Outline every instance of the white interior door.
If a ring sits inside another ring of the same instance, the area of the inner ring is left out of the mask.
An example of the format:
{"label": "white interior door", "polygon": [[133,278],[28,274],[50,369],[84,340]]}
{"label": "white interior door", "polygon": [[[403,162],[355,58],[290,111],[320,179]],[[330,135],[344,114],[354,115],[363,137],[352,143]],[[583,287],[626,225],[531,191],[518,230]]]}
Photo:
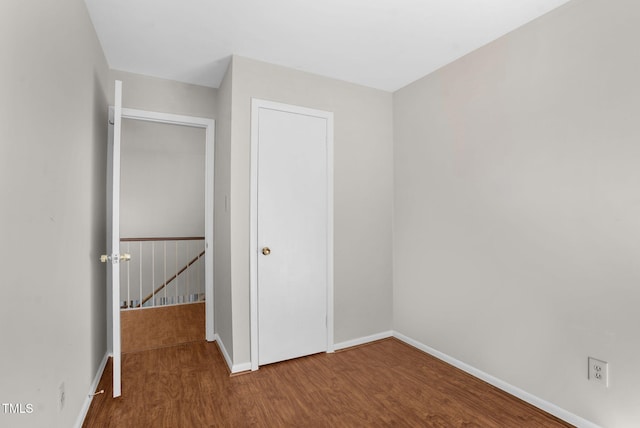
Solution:
{"label": "white interior door", "polygon": [[119,270],[120,260],[119,249],[120,239],[119,212],[120,190],[120,149],[122,106],[122,81],[115,81],[115,100],[114,107],[110,109],[108,146],[107,181],[107,261],[107,286],[108,342],[109,352],[112,357],[113,369],[113,397],[121,396],[121,349],[120,326],[120,275]]}
{"label": "white interior door", "polygon": [[257,274],[258,364],[266,364],[329,350],[329,317],[332,254],[331,195],[331,113],[321,112],[290,106],[254,100],[254,128],[257,153],[257,235]]}

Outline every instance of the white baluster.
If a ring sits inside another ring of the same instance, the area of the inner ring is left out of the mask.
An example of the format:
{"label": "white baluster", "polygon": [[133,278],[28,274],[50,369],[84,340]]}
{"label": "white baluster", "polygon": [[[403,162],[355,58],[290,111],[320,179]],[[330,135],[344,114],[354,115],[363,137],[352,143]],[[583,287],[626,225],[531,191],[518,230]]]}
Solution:
{"label": "white baluster", "polygon": [[177,301],[178,291],[179,282],[178,275],[178,242],[176,239],[175,244],[175,276],[175,283],[174,287],[175,291],[174,293],[175,297],[176,302]]}
{"label": "white baluster", "polygon": [[[188,300],[189,292],[190,288],[190,284],[189,281],[190,277],[189,275],[190,267],[188,267],[186,273],[186,289],[184,294],[183,295],[183,300],[189,301]],[[185,241],[186,250],[187,256],[187,263],[191,262],[190,255],[190,245],[191,241]]]}
{"label": "white baluster", "polygon": [[152,241],[152,250],[151,248],[152,256],[152,276],[151,284],[152,294],[152,305],[150,306],[155,306],[155,241]]}
{"label": "white baluster", "polygon": [[[197,245],[197,251],[196,272],[196,276],[195,280],[194,293],[192,294],[196,294],[199,293],[200,269],[200,263],[201,265],[200,258],[200,247],[198,242]],[[192,300],[196,301],[199,299],[193,299]]]}
{"label": "white baluster", "polygon": [[[166,281],[167,276],[166,263],[166,249],[167,241],[164,241],[164,281]],[[166,304],[166,298],[167,286],[166,282],[164,282],[164,288],[163,286],[164,294],[164,304]]]}
{"label": "white baluster", "polygon": [[[127,305],[125,306],[129,307],[131,302],[130,295],[130,263],[126,263],[127,269]],[[130,254],[130,242],[127,242],[127,253]]]}
{"label": "white baluster", "polygon": [[143,258],[142,241],[140,241],[139,244],[139,261],[140,259],[139,266],[139,297],[138,302],[141,302],[142,298],[143,298],[142,293],[143,273]]}

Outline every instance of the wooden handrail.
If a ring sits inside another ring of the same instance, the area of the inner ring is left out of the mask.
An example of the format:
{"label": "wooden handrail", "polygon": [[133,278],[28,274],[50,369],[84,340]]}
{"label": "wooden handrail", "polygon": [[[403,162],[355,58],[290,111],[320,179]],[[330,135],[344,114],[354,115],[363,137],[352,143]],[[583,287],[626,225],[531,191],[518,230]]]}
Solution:
{"label": "wooden handrail", "polygon": [[150,294],[145,297],[140,304],[135,307],[140,307],[149,300],[156,294],[167,286],[171,282],[177,278],[180,274],[187,270],[190,266],[196,262],[206,253],[204,249],[199,255],[195,257],[183,267],[175,274],[163,283],[155,290]]}
{"label": "wooden handrail", "polygon": [[206,238],[203,236],[197,236],[193,237],[157,237],[135,238],[120,238],[120,242],[135,242],[142,241],[140,242],[159,241],[174,241],[197,240],[203,240]]}

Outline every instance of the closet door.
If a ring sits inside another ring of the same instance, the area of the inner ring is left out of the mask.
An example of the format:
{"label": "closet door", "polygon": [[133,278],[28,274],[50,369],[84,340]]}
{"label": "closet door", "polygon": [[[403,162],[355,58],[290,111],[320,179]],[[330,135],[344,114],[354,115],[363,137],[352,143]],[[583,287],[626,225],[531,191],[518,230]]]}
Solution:
{"label": "closet door", "polygon": [[330,226],[330,148],[331,114],[303,109],[297,107],[263,102],[254,111],[257,117],[257,189],[257,269],[258,343],[259,364],[266,364],[321,352],[328,351],[328,319],[329,289],[332,282],[330,264],[331,251]]}

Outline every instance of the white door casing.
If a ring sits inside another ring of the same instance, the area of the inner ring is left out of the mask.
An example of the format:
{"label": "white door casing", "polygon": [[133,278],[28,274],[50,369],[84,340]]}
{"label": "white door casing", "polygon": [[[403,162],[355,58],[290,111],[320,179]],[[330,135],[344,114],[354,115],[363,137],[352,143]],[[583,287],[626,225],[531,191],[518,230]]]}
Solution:
{"label": "white door casing", "polygon": [[132,109],[122,107],[122,118],[152,122],[201,128],[205,129],[205,246],[205,302],[206,324],[206,341],[215,341],[214,316],[214,285],[213,281],[214,239],[213,228],[214,208],[214,149],[215,121],[212,119]]}
{"label": "white door casing", "polygon": [[[252,102],[252,115],[251,274],[251,363],[253,371],[260,365],[325,351],[333,351],[333,135],[333,113],[255,99]],[[269,248],[269,255],[263,254],[263,248]]]}
{"label": "white door casing", "polygon": [[107,253],[112,258],[107,269],[107,317],[107,330],[108,352],[113,358],[113,397],[121,396],[121,365],[119,257],[120,236],[119,223],[120,195],[120,151],[121,123],[123,118],[137,120],[202,128],[205,129],[205,268],[205,292],[206,336],[207,341],[215,341],[214,316],[214,294],[213,271],[214,249],[213,241],[214,197],[214,147],[215,123],[213,119],[131,109],[122,107],[122,81],[115,80],[115,105],[109,109],[107,175]]}

